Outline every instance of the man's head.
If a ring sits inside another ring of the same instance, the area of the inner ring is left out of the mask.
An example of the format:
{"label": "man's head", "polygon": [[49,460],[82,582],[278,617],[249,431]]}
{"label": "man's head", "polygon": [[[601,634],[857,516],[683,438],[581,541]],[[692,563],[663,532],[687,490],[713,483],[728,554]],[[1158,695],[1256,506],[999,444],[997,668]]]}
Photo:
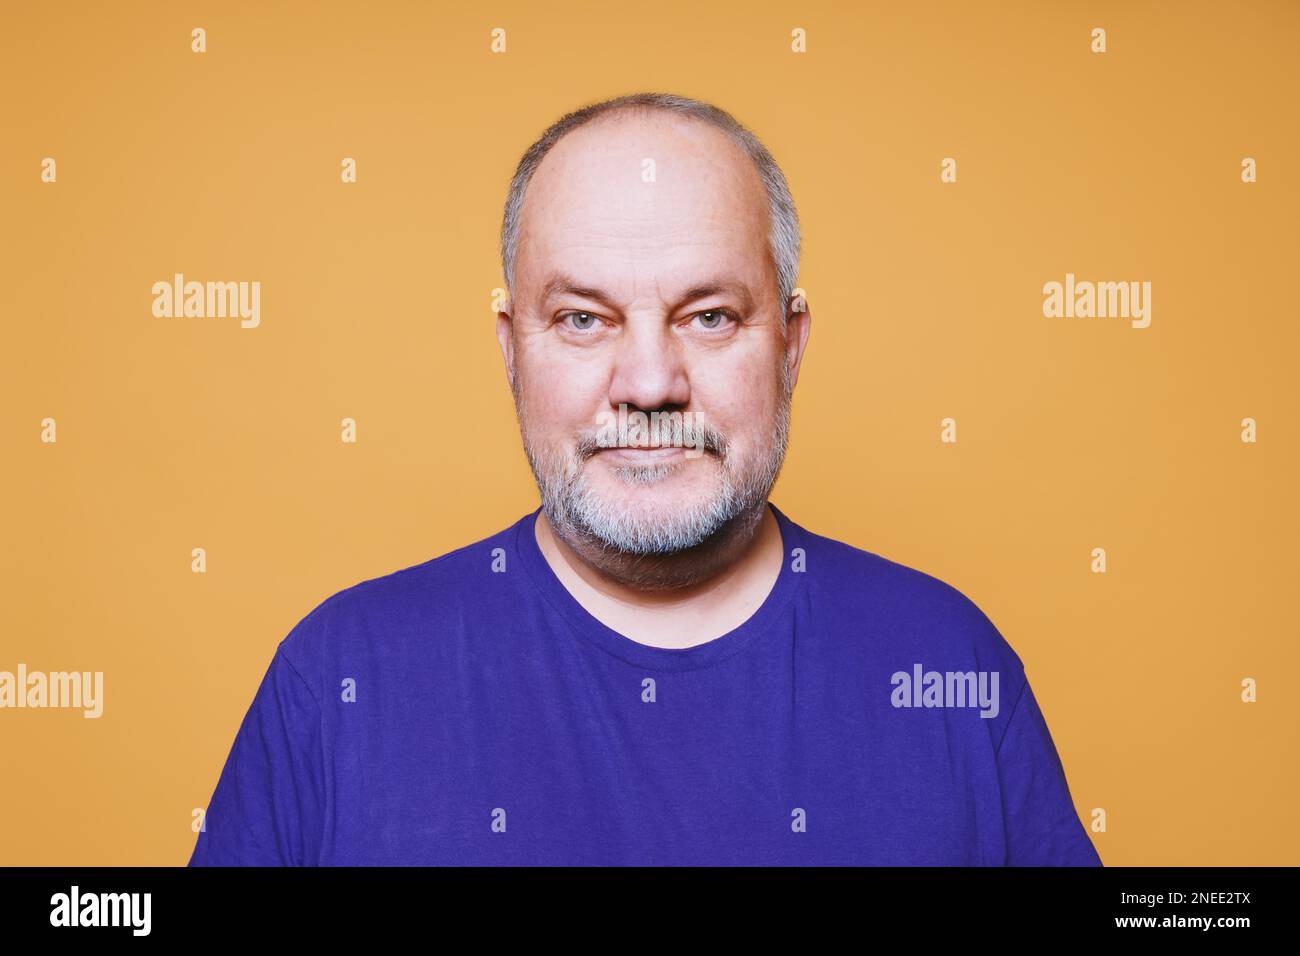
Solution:
{"label": "man's head", "polygon": [[[699,102],[660,94],[637,94],[579,110],[561,119],[525,154],[512,181],[502,233],[502,260],[511,302],[498,316],[498,329],[528,458],[540,488],[544,512],[556,534],[571,544],[641,566],[645,586],[671,586],[657,568],[669,559],[705,550],[722,537],[750,531],[761,515],[784,458],[791,396],[808,331],[810,315],[793,301],[799,254],[799,225],[783,174],[763,146],[726,113]],[[607,447],[610,420],[637,422],[638,413],[679,427],[620,437],[653,447]]]}

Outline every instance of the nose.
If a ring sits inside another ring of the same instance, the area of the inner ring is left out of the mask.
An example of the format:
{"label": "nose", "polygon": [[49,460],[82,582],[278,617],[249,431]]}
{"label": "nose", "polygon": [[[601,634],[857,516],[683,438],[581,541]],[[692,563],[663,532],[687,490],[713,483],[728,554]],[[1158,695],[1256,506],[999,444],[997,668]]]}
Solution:
{"label": "nose", "polygon": [[615,350],[614,366],[609,389],[609,400],[613,408],[623,404],[646,412],[683,407],[690,401],[690,387],[681,345],[665,323],[648,320],[641,322],[630,320],[625,324]]}

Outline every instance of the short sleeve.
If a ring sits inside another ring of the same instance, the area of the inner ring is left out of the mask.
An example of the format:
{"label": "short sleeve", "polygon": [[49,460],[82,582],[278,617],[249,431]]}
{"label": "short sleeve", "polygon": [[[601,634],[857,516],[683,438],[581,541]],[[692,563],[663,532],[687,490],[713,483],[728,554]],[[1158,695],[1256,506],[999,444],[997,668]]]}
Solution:
{"label": "short sleeve", "polygon": [[1032,690],[1026,681],[1022,687],[997,750],[997,761],[1007,845],[1006,866],[1102,866],[1101,861],[1074,807],[1062,764]]}
{"label": "short sleeve", "polygon": [[230,866],[313,865],[318,861],[323,820],[323,767],[320,708],[309,686],[289,659],[281,642],[238,731],[209,804],[189,866]]}

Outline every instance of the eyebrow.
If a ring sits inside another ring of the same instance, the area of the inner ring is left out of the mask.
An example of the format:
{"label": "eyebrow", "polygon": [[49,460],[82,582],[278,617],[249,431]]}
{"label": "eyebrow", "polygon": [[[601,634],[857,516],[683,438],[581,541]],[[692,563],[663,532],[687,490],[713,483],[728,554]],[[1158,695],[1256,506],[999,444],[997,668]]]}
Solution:
{"label": "eyebrow", "polygon": [[[540,300],[544,303],[554,296],[562,294],[574,295],[600,302],[608,307],[616,307],[615,296],[607,291],[583,284],[569,275],[561,273],[555,275],[542,286]],[[732,293],[743,299],[746,305],[752,307],[753,301],[748,289],[742,282],[722,278],[711,278],[685,291],[679,298],[679,304],[692,301],[716,294]]]}

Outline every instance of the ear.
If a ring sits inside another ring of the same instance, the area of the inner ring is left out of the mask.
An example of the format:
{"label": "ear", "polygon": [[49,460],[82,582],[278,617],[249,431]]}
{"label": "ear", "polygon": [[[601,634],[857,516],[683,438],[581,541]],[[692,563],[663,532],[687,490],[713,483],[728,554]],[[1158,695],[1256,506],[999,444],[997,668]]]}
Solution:
{"label": "ear", "polygon": [[502,307],[502,311],[498,311],[496,319],[496,333],[502,354],[508,380],[513,390],[514,380],[514,357],[512,329],[513,323],[511,312],[507,311],[513,308],[512,304],[507,298]]}
{"label": "ear", "polygon": [[811,331],[812,317],[806,298],[800,293],[791,297],[787,305],[790,310],[786,324],[785,347],[786,352],[785,359],[789,373],[791,389],[797,384],[798,375]]}

